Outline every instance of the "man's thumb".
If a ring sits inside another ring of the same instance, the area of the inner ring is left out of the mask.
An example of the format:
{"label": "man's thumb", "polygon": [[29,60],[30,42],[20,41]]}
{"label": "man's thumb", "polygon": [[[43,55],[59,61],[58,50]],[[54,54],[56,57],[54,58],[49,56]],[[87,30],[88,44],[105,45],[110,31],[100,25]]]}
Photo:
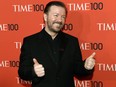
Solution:
{"label": "man's thumb", "polygon": [[91,59],[92,57],[93,59],[96,54],[94,51],[91,56],[90,54]]}
{"label": "man's thumb", "polygon": [[37,60],[34,58],[33,60],[34,64],[39,64]]}

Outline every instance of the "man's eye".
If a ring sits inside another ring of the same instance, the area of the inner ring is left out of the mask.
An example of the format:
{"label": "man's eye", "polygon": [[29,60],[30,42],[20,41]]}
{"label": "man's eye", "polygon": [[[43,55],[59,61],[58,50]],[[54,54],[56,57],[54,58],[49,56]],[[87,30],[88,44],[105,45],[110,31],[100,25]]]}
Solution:
{"label": "man's eye", "polygon": [[65,19],[67,17],[63,16],[61,17]]}
{"label": "man's eye", "polygon": [[56,17],[58,17],[58,15],[53,15]]}

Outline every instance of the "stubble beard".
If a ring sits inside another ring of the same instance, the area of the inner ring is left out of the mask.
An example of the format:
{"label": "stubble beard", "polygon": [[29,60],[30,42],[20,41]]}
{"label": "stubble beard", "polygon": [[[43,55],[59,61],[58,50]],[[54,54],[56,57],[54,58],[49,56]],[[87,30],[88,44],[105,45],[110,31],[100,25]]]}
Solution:
{"label": "stubble beard", "polygon": [[[54,22],[51,26],[48,22],[48,27],[51,32],[57,33],[62,29],[64,25],[63,24],[58,22]],[[51,27],[56,23],[60,24],[56,27],[59,28],[57,30]]]}

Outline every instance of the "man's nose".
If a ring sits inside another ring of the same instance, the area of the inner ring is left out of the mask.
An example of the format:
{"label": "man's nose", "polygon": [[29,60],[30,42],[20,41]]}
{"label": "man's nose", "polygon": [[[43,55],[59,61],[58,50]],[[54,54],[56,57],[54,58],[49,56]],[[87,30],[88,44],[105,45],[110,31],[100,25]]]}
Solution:
{"label": "man's nose", "polygon": [[62,22],[62,17],[58,16],[60,17],[57,17],[57,21],[60,22]]}

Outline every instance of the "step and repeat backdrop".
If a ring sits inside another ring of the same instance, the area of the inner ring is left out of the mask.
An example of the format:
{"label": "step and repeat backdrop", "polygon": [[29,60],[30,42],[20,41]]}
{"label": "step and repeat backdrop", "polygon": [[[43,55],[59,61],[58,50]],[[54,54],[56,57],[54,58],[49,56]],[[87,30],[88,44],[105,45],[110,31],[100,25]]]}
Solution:
{"label": "step and repeat backdrop", "polygon": [[[93,75],[92,79],[87,79],[90,77],[85,77],[81,79],[75,78],[74,76],[75,83],[75,87],[116,87],[116,38],[115,40],[116,34],[116,5],[116,1],[114,0],[59,0],[66,4],[68,10],[68,14],[67,18],[63,31],[79,38],[79,42],[83,57],[83,60],[87,58],[89,56],[94,52],[96,52],[95,58],[96,60],[95,71]],[[43,14],[43,13],[45,6],[50,0],[0,0],[0,87],[31,87],[31,82],[29,81],[25,81],[19,78],[18,75],[17,71],[19,66],[19,61],[20,49],[22,45],[23,38],[38,32],[44,27]]]}

